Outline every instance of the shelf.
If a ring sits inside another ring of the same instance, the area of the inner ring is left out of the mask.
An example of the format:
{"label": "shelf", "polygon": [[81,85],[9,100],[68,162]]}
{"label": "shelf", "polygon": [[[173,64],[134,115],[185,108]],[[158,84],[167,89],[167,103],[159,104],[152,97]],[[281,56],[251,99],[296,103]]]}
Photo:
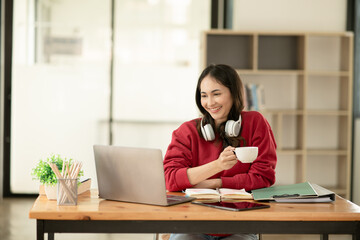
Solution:
{"label": "shelf", "polygon": [[310,76],[322,76],[339,77],[349,77],[350,75],[351,74],[347,71],[307,71],[306,74],[308,74]]}
{"label": "shelf", "polygon": [[333,191],[348,199],[350,191],[351,167],[352,110],[353,78],[353,34],[349,32],[314,32],[244,32],[228,30],[213,30],[205,32],[205,67],[211,63],[224,63],[235,67],[243,83],[253,86],[260,86],[265,100],[265,108],[260,111],[269,122],[277,144],[278,165],[277,178],[285,183],[312,181]]}
{"label": "shelf", "polygon": [[241,69],[237,69],[237,72],[241,75],[277,75],[281,76],[286,75],[304,75],[304,71],[302,70],[283,70],[279,69],[265,70],[258,70],[252,69],[254,70]]}
{"label": "shelf", "polygon": [[308,35],[307,41],[306,62],[306,69],[313,71],[350,71],[351,67],[351,60],[349,52],[351,51],[353,43],[352,42],[352,37],[345,35]]}
{"label": "shelf", "polygon": [[278,115],[302,115],[304,114],[304,110],[290,109],[266,109],[259,111],[263,114],[267,114]]}
{"label": "shelf", "polygon": [[305,110],[289,109],[266,109],[259,111],[263,114],[282,115],[300,115],[319,116],[349,116],[349,111],[345,110],[326,110],[318,109],[320,110],[314,109]]}
{"label": "shelf", "polygon": [[305,114],[307,115],[318,116],[349,116],[349,111],[345,110],[320,110],[314,109],[312,110],[305,110]]}
{"label": "shelf", "polygon": [[311,71],[292,69],[283,70],[281,69],[266,69],[268,70],[260,69],[236,69],[239,74],[254,75],[281,75],[279,76],[286,75],[303,75],[314,76],[335,77],[349,77],[350,73],[347,71]]}
{"label": "shelf", "polygon": [[300,45],[302,37],[296,36],[285,36],[263,35],[259,35],[258,40],[258,69],[269,70],[277,69],[282,70],[298,70],[303,69],[302,58],[303,57],[299,56],[302,51],[298,51]]}
{"label": "shelf", "polygon": [[343,149],[307,149],[306,152],[309,155],[318,155],[325,156],[329,155],[334,156],[332,155],[343,156],[347,156],[348,154],[347,150]]}
{"label": "shelf", "polygon": [[277,154],[284,155],[303,155],[304,153],[304,151],[300,149],[277,149]]}
{"label": "shelf", "polygon": [[305,110],[289,109],[266,109],[259,111],[263,114],[280,115],[300,115],[319,116],[349,116],[349,112],[346,110],[326,110],[318,109],[320,110],[314,109]]}
{"label": "shelf", "polygon": [[305,155],[303,154],[314,156],[335,156],[333,155],[340,156],[346,156],[348,155],[347,150],[339,149],[308,149],[304,150],[300,149],[279,149],[278,147],[277,152],[277,154],[286,155]]}
{"label": "shelf", "polygon": [[208,35],[206,48],[207,52],[206,59],[207,65],[212,64],[225,64],[230,65],[237,69],[252,69],[252,35],[237,35],[233,36],[229,35]]}

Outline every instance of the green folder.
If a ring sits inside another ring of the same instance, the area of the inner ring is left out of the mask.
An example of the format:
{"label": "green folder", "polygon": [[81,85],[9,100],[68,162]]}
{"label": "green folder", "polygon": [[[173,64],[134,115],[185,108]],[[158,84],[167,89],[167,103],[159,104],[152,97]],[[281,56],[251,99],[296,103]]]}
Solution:
{"label": "green folder", "polygon": [[280,202],[331,202],[335,200],[335,193],[318,185],[307,182],[295,184],[287,185],[282,185],[259,189],[253,190],[252,192],[254,200],[262,201],[269,200]]}

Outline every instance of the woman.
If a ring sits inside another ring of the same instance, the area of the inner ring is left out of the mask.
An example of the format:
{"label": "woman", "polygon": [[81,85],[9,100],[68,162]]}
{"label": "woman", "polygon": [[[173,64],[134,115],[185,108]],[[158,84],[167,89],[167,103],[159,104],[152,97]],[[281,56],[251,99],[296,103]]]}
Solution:
{"label": "woman", "polygon": [[[181,191],[185,189],[194,187],[201,188],[227,188],[251,190],[270,186],[275,183],[276,149],[276,143],[270,126],[266,120],[260,113],[243,111],[244,107],[243,85],[237,73],[232,67],[225,65],[209,65],[201,74],[198,81],[196,92],[196,103],[203,116],[199,119],[192,120],[184,123],[173,132],[172,139],[164,159],[164,166],[167,190],[172,191]],[[259,152],[256,160],[252,163],[241,163],[233,152],[235,148],[240,146],[257,146]],[[219,235],[195,234],[172,234],[170,239],[218,239]],[[224,239],[257,239],[255,234],[235,234]],[[221,234],[221,238],[226,237]]]}

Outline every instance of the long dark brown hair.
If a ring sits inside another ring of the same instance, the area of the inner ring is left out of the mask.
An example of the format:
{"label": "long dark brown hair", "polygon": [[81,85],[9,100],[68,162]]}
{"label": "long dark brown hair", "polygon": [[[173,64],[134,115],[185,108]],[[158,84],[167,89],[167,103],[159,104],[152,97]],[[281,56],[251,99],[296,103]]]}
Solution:
{"label": "long dark brown hair", "polygon": [[[233,100],[233,104],[228,115],[228,120],[233,120],[237,121],[241,112],[244,108],[244,104],[243,85],[241,80],[238,74],[235,69],[227,65],[221,64],[211,64],[203,70],[198,80],[197,85],[195,97],[197,106],[202,114],[203,116],[203,125],[210,123],[216,135],[217,132],[220,136],[219,140],[223,142],[223,148],[224,148],[230,145],[234,147],[240,146],[240,142],[243,142],[243,145],[246,145],[244,138],[240,137],[240,133],[238,137],[230,137],[226,136],[225,131],[225,126],[226,122],[222,123],[218,128],[216,128],[214,119],[211,116],[203,107],[201,104],[201,91],[200,86],[203,79],[208,75],[214,78],[216,81],[229,89]],[[203,137],[201,130],[201,121],[197,121],[197,128],[199,135]]]}

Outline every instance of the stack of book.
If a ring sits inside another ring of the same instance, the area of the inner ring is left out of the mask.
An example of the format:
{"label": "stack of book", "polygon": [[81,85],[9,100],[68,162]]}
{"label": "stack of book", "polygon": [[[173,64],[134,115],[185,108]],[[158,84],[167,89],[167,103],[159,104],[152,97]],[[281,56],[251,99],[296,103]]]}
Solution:
{"label": "stack of book", "polygon": [[300,202],[304,203],[319,202],[325,203],[327,202],[331,202],[335,201],[335,193],[331,191],[316,184],[307,182],[300,183],[287,185],[275,186],[253,190],[252,192],[254,200],[261,201],[271,201],[287,203],[293,203]]}
{"label": "stack of book", "polygon": [[244,86],[244,96],[245,106],[245,110],[252,111],[257,111],[264,110],[265,108],[264,86],[260,84],[248,83],[247,82]]}

